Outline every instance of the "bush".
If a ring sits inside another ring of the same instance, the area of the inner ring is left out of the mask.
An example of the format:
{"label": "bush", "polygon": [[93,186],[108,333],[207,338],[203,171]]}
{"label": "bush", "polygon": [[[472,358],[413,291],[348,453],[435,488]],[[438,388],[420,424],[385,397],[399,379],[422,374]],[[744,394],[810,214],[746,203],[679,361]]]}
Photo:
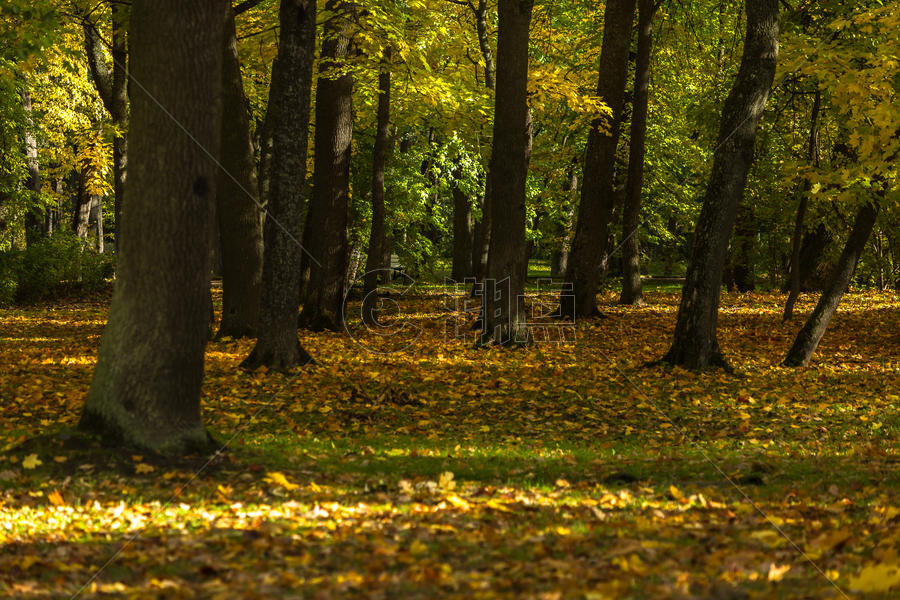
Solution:
{"label": "bush", "polygon": [[70,232],[59,232],[51,238],[43,240],[23,251],[13,251],[0,255],[0,302],[7,304],[14,302],[26,303],[55,298],[67,294],[97,291],[105,286],[106,280],[114,274],[115,255],[97,253],[88,242],[79,238]]}

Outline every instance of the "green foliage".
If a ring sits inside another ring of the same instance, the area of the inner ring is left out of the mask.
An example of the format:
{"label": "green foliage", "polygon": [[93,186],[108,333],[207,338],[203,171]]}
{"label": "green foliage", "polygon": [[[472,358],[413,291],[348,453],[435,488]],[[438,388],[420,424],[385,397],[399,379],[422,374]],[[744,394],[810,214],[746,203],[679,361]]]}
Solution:
{"label": "green foliage", "polygon": [[56,298],[71,293],[96,291],[103,288],[114,273],[115,255],[108,253],[98,254],[88,242],[79,238],[72,233],[67,231],[57,233],[51,238],[42,240],[24,250],[0,253],[0,303],[7,304],[14,302],[25,303]]}

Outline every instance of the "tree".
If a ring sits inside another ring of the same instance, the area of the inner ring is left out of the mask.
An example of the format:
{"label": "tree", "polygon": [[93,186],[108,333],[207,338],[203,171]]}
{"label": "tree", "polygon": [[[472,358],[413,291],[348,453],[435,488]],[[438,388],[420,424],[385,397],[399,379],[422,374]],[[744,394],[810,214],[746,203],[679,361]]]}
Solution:
{"label": "tree", "polygon": [[519,345],[530,340],[521,303],[524,291],[527,260],[525,256],[526,212],[526,181],[530,151],[531,133],[527,94],[529,39],[533,0],[500,0],[497,60],[497,73],[493,143],[489,174],[492,214],[487,276],[484,282],[483,330],[481,344]]}
{"label": "tree", "polygon": [[806,366],[825,332],[830,321],[834,314],[847,287],[875,223],[877,216],[877,205],[867,202],[857,212],[854,224],[840,257],[814,310],[798,334],[784,361],[785,366]]}
{"label": "tree", "polygon": [[747,22],[743,54],[739,71],[730,93],[724,104],[712,169],[695,231],[672,344],[663,361],[692,368],[726,365],[716,337],[717,315],[721,289],[723,268],[729,240],[754,154],[756,131],[772,86],[778,55],[779,11],[778,0],[759,0],[746,3]]}
{"label": "tree", "polygon": [[628,170],[625,193],[625,205],[623,211],[622,233],[624,240],[622,244],[622,263],[623,277],[620,304],[643,305],[640,266],[640,250],[638,233],[643,185],[643,178],[649,94],[650,64],[652,50],[653,18],[658,6],[655,0],[638,0],[638,37],[633,105],[631,123]]}
{"label": "tree", "polygon": [[285,370],[312,360],[297,339],[297,318],[300,302],[300,277],[302,221],[302,192],[305,183],[312,72],[315,54],[316,0],[282,0],[279,13],[280,39],[277,56],[273,68],[267,117],[272,137],[272,151],[268,197],[268,214],[264,227],[265,245],[259,326],[256,346],[241,365],[247,369],[264,365],[272,369]]}
{"label": "tree", "polygon": [[343,328],[343,306],[348,255],[349,174],[353,120],[352,107],[353,75],[344,68],[351,49],[350,27],[354,5],[343,0],[328,0],[326,10],[333,16],[326,23],[316,97],[315,162],[312,193],[304,239],[304,244],[309,252],[310,274],[300,319],[300,326],[316,331],[327,329],[337,331]]}
{"label": "tree", "polygon": [[118,234],[123,204],[127,165],[128,91],[128,76],[127,72],[128,50],[127,7],[123,3],[113,0],[107,0],[111,13],[111,28],[112,32],[111,51],[112,65],[107,63],[98,26],[87,14],[83,18],[84,43],[93,82],[100,98],[111,117],[116,131],[113,141],[114,215],[116,227],[116,240],[118,244]]}
{"label": "tree", "polygon": [[207,448],[211,442],[201,419],[200,402],[209,307],[209,282],[208,239],[212,228],[221,114],[219,102],[209,100],[220,95],[224,0],[200,0],[188,4],[175,0],[134,0],[132,12],[132,71],[136,88],[132,104],[131,135],[132,162],[130,184],[126,190],[129,209],[123,215],[117,284],[95,371],[81,419],[81,427],[116,442],[171,453]]}
{"label": "tree", "polygon": [[262,277],[263,245],[257,189],[256,163],[237,47],[234,10],[229,9],[225,18],[225,42],[223,46],[222,87],[222,148],[220,162],[222,167],[217,185],[216,206],[222,265],[223,307],[218,337],[230,336],[236,338],[254,336],[258,325]]}
{"label": "tree", "polygon": [[378,93],[376,127],[373,155],[371,200],[372,208],[372,221],[364,282],[364,294],[363,319],[369,324],[374,324],[376,320],[373,311],[375,307],[377,280],[381,270],[385,268],[386,229],[385,188],[385,167],[389,142],[391,74],[389,63],[390,54],[386,52],[384,58],[384,64],[378,79]]}
{"label": "tree", "polygon": [[608,0],[605,10],[602,48],[600,58],[597,92],[609,108],[608,115],[593,122],[589,133],[583,168],[582,189],[575,235],[565,280],[573,286],[574,302],[561,302],[563,313],[575,310],[569,317],[590,317],[598,314],[595,300],[614,204],[614,170],[626,81],[635,0]]}
{"label": "tree", "polygon": [[[23,110],[26,116],[26,127],[24,133],[25,159],[28,174],[26,188],[34,194],[33,203],[37,205],[41,191],[41,178],[37,143],[32,116],[32,98],[29,90],[25,88],[20,91]],[[26,215],[26,243],[30,246],[36,243],[46,234],[38,207],[33,205]]]}

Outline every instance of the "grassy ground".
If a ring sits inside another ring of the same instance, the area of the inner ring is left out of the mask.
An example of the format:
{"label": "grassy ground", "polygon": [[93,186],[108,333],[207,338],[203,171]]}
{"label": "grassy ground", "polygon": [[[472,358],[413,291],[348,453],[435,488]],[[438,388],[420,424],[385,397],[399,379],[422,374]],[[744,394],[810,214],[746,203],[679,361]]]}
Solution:
{"label": "grassy ground", "polygon": [[[850,294],[809,369],[793,370],[776,366],[801,323],[780,324],[780,294],[725,295],[720,320],[720,341],[738,373],[697,373],[645,365],[664,353],[674,322],[678,293],[651,292],[647,309],[618,308],[611,293],[602,297],[607,318],[576,324],[576,341],[538,344],[528,350],[473,350],[466,340],[447,336],[448,300],[434,291],[397,298],[407,324],[394,330],[404,344],[377,345],[363,331],[348,335],[301,333],[302,342],[319,363],[292,375],[237,370],[253,343],[229,339],[209,344],[204,404],[206,423],[226,450],[212,461],[197,456],[170,463],[134,452],[114,453],[65,430],[75,424],[88,386],[107,310],[103,300],[0,311],[0,447],[0,595],[7,597],[110,597],[627,598],[890,598],[896,595],[900,512],[898,504],[898,328],[900,301],[894,294]],[[806,297],[797,309],[807,315],[814,298]]]}

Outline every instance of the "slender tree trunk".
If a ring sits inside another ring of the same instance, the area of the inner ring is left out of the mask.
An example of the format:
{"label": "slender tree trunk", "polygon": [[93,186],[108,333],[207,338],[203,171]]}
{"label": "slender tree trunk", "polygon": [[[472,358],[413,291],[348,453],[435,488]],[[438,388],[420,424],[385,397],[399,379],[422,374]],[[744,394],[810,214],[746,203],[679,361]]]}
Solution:
{"label": "slender tree trunk", "polygon": [[371,196],[372,208],[372,223],[364,279],[364,295],[363,318],[367,324],[375,324],[376,320],[373,310],[377,304],[376,290],[379,276],[385,276],[384,249],[386,242],[385,171],[385,167],[389,142],[391,75],[389,61],[389,54],[385,53],[383,69],[379,76],[379,89],[377,113],[376,133],[373,150],[373,170]]}
{"label": "slender tree trunk", "polygon": [[845,292],[877,218],[877,209],[875,205],[868,203],[859,209],[852,230],[826,288],[822,294],[816,307],[797,336],[783,363],[786,366],[806,366],[818,345]]}
{"label": "slender tree trunk", "polygon": [[[788,321],[792,319],[794,306],[801,290],[800,258],[805,216],[808,204],[808,198],[811,187],[808,179],[802,187],[800,194],[800,201],[797,212],[792,240],[792,247],[789,280],[789,295],[786,301],[783,314],[783,321]],[[818,142],[818,119],[821,106],[821,94],[817,84],[814,101],[811,113],[811,120],[807,156],[809,164],[813,166],[816,162]]]}
{"label": "slender tree trunk", "polygon": [[264,365],[272,369],[283,370],[308,363],[311,358],[298,342],[297,323],[299,306],[303,192],[306,173],[312,71],[315,55],[316,0],[282,0],[279,13],[280,35],[278,53],[273,68],[266,122],[272,135],[271,179],[264,232],[265,241],[259,326],[256,347],[241,365],[247,369]]}
{"label": "slender tree trunk", "polygon": [[85,40],[85,49],[93,81],[101,100],[111,117],[116,130],[113,142],[114,214],[116,226],[116,244],[118,245],[118,229],[121,217],[127,166],[127,150],[126,131],[128,127],[128,81],[127,21],[126,10],[119,2],[109,1],[112,17],[112,65],[107,64],[100,34],[96,24],[90,20],[89,16],[84,16],[83,27]]}
{"label": "slender tree trunk", "polygon": [[456,180],[458,172],[451,183],[451,191],[453,198],[454,227],[453,232],[453,255],[451,276],[453,280],[460,283],[473,275],[473,230],[474,222],[468,196],[460,188]]}
{"label": "slender tree trunk", "polygon": [[26,127],[24,133],[24,140],[26,164],[28,175],[26,187],[33,195],[29,203],[28,211],[26,215],[26,244],[30,246],[35,244],[43,237],[48,235],[43,225],[42,207],[36,205],[40,202],[41,183],[37,143],[32,116],[32,100],[30,91],[23,88],[20,92],[23,110],[26,116]]}
{"label": "slender tree trunk", "polygon": [[573,286],[574,302],[561,302],[563,314],[575,310],[569,317],[592,317],[598,314],[595,299],[601,273],[609,227],[615,202],[614,193],[614,171],[627,73],[632,26],[635,9],[635,0],[607,0],[604,16],[604,29],[599,68],[598,94],[609,107],[611,112],[608,118],[595,120],[589,133],[584,165],[581,198],[574,241],[566,277],[567,282]]}
{"label": "slender tree trunk", "polygon": [[623,273],[620,303],[638,306],[645,304],[642,295],[640,264],[640,251],[638,230],[640,218],[649,96],[650,64],[652,53],[653,18],[657,8],[656,0],[638,0],[638,43],[635,70],[635,87],[631,125],[628,173],[626,186],[622,233],[624,237],[622,249],[622,267]]}
{"label": "slender tree trunk", "polygon": [[[492,210],[489,203],[491,196],[491,185],[490,172],[485,179],[485,190],[481,200],[481,221],[475,223],[473,230],[473,275],[479,281],[483,279],[487,271],[488,256],[490,243]],[[487,0],[479,0],[477,5],[473,5],[476,25],[476,31],[483,60],[485,64],[484,81],[485,87],[489,90],[493,90],[496,86],[496,70],[487,27]]]}
{"label": "slender tree trunk", "polygon": [[697,222],[677,319],[673,345],[662,360],[694,369],[726,364],[717,341],[716,330],[723,269],[729,240],[754,154],[755,134],[773,83],[778,51],[778,0],[756,0],[746,3],[747,28],[741,65],[732,89],[724,105],[713,165],[702,208]]}
{"label": "slender tree trunk", "polygon": [[[224,0],[199,0],[189,3],[173,0],[134,0],[131,15],[133,38],[132,70],[143,87],[133,98],[132,133],[132,167],[118,267],[118,280],[93,379],[81,419],[81,426],[119,444],[172,453],[209,448],[210,439],[201,420],[200,397],[209,305],[208,239],[212,227],[217,166],[207,152],[218,153],[221,114],[218,101],[209,101],[220,97],[223,17],[227,4]],[[180,125],[192,133],[186,137]],[[169,112],[160,111],[157,101]]]}
{"label": "slender tree trunk", "polygon": [[220,160],[222,166],[217,184],[217,217],[222,266],[223,308],[218,337],[229,336],[235,338],[254,336],[258,325],[262,277],[263,243],[257,194],[256,166],[248,113],[237,47],[233,9],[229,9],[225,19],[225,43],[223,47],[222,84],[222,148]]}
{"label": "slender tree trunk", "polygon": [[301,326],[314,331],[325,330],[340,331],[343,327],[344,280],[348,261],[349,175],[352,135],[352,95],[354,80],[352,74],[346,73],[335,76],[329,72],[342,67],[351,50],[349,31],[353,3],[342,0],[328,0],[326,10],[335,15],[326,26],[316,98],[315,167],[307,233],[304,243],[310,253],[310,279],[300,320]]}
{"label": "slender tree trunk", "polygon": [[87,187],[90,174],[88,165],[83,165],[78,175],[78,183],[74,202],[72,220],[72,229],[79,238],[86,239],[90,233],[90,214],[93,201],[93,197],[88,191]]}
{"label": "slender tree trunk", "polygon": [[498,64],[492,156],[490,165],[492,225],[487,274],[484,283],[482,344],[520,345],[530,342],[522,299],[525,283],[526,185],[531,135],[527,93],[529,35],[533,0],[499,0]]}
{"label": "slender tree trunk", "polygon": [[726,283],[729,289],[735,288],[739,293],[745,293],[755,289],[755,281],[753,260],[758,229],[756,214],[752,206],[743,201],[738,209],[730,247],[730,258],[727,269],[730,279]]}
{"label": "slender tree trunk", "polygon": [[560,247],[554,254],[551,264],[551,277],[564,277],[568,268],[572,242],[574,234],[573,227],[575,219],[575,210],[578,200],[578,158],[574,157],[568,173],[568,179],[563,190],[567,193],[567,207],[564,220],[560,230]]}
{"label": "slender tree trunk", "polygon": [[104,217],[103,204],[103,196],[93,195],[91,197],[91,218],[94,219],[95,231],[97,239],[97,249],[98,253],[103,253],[105,249],[104,230],[104,225],[103,221]]}

